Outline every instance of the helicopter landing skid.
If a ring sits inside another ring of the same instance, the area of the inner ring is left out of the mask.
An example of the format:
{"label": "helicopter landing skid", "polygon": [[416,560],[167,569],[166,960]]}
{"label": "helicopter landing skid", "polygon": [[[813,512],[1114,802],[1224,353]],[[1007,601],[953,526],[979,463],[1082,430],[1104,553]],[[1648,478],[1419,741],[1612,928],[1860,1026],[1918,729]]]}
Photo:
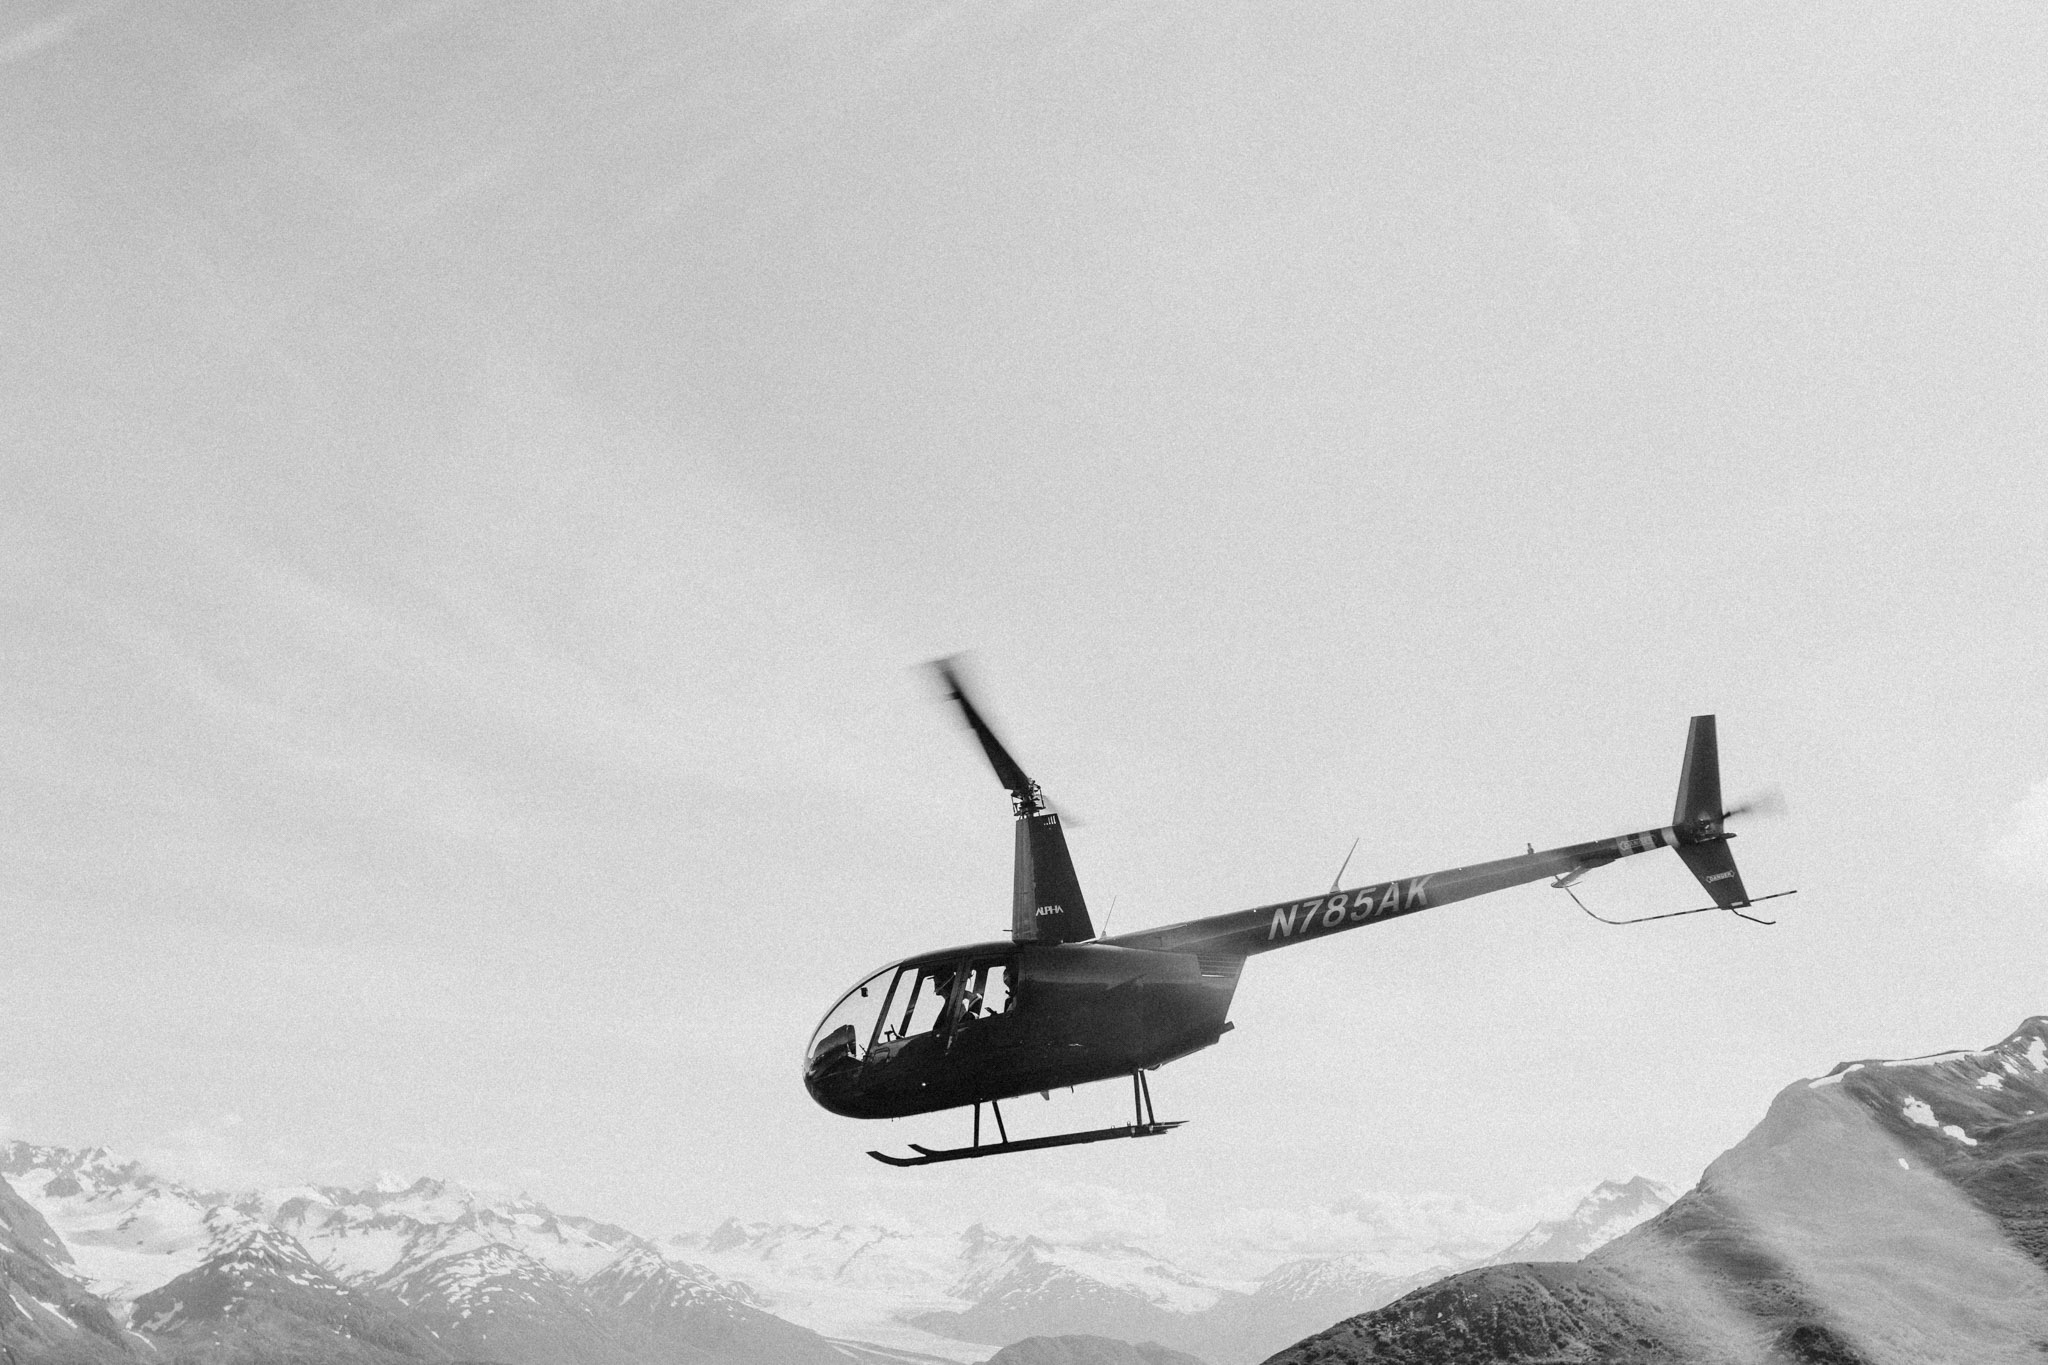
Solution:
{"label": "helicopter landing skid", "polygon": [[908,1144],[917,1156],[899,1157],[872,1150],[867,1154],[879,1161],[900,1168],[1117,1139],[1157,1136],[1181,1126],[1185,1121],[1159,1121],[1152,1109],[1149,1088],[1141,1072],[1133,1072],[1134,1120],[1133,1124],[1026,1139],[1009,1141],[997,1101],[989,1101],[1002,1141],[989,1144],[980,1143],[980,1103],[975,1104],[973,1144],[967,1147],[934,1150],[915,1143]]}
{"label": "helicopter landing skid", "polygon": [[898,1167],[915,1166],[955,1160],[979,1158],[1045,1148],[1125,1138],[1156,1136],[1181,1126],[1182,1120],[1123,1126],[953,1149],[933,1150],[914,1143],[909,1146],[920,1155],[912,1157],[899,1157],[871,1150],[868,1154],[879,1161]]}

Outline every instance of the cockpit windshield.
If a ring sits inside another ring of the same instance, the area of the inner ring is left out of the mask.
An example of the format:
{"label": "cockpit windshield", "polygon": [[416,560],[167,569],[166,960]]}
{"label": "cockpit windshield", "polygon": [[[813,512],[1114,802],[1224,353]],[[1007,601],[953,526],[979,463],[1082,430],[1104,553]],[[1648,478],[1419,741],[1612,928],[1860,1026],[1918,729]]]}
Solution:
{"label": "cockpit windshield", "polygon": [[884,1004],[891,977],[896,969],[893,965],[877,972],[847,993],[828,1013],[813,1034],[806,1052],[807,1069],[815,1070],[826,1061],[846,1060],[857,1061],[871,1045]]}

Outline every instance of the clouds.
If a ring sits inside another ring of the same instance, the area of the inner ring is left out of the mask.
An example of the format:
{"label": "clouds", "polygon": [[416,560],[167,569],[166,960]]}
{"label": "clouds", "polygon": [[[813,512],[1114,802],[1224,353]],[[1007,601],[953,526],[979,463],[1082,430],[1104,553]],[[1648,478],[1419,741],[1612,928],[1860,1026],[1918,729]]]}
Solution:
{"label": "clouds", "polygon": [[1223,1217],[1216,1230],[1218,1242],[1245,1257],[1270,1260],[1341,1254],[1361,1255],[1378,1262],[1387,1273],[1407,1274],[1441,1258],[1446,1250],[1474,1256],[1506,1243],[1538,1221],[1571,1202],[1541,1191],[1510,1207],[1497,1207],[1460,1195],[1427,1190],[1391,1191],[1355,1191],[1321,1203],[1238,1209]]}
{"label": "clouds", "polygon": [[1494,1205],[1461,1194],[1432,1190],[1356,1189],[1298,1203],[1267,1203],[1218,1209],[1147,1189],[1083,1181],[1040,1181],[1012,1213],[1035,1233],[1060,1242],[1109,1242],[1140,1246],[1216,1276],[1251,1279],[1290,1259],[1339,1255],[1360,1256],[1388,1274],[1409,1274],[1453,1255],[1480,1256],[1509,1242],[1543,1219],[1563,1214],[1584,1190],[1533,1190],[1512,1204]]}
{"label": "clouds", "polygon": [[2033,784],[2026,796],[2009,808],[2000,833],[1986,856],[1987,871],[1999,880],[2029,885],[2048,885],[2048,778]]}
{"label": "clouds", "polygon": [[16,62],[64,42],[72,36],[78,24],[79,11],[61,13],[0,38],[0,66]]}

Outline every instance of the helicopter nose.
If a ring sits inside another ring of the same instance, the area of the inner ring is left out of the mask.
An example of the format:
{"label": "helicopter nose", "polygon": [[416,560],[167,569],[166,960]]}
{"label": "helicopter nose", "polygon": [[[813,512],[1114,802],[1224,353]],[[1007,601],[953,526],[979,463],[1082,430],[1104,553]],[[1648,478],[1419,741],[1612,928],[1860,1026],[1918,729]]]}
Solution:
{"label": "helicopter nose", "polygon": [[859,1118],[872,1116],[857,1084],[851,1083],[851,1078],[839,1079],[808,1074],[805,1079],[806,1090],[818,1105],[829,1112],[842,1117]]}

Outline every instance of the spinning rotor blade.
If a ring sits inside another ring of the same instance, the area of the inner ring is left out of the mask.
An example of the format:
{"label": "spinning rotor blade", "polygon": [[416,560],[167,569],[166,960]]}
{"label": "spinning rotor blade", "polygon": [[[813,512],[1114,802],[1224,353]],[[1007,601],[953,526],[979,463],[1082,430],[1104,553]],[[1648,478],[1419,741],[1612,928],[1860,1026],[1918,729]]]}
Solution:
{"label": "spinning rotor blade", "polygon": [[1764,790],[1747,800],[1723,812],[1721,818],[1725,820],[1733,818],[1753,816],[1768,818],[1783,817],[1787,812],[1786,801],[1781,791],[1775,787]]}
{"label": "spinning rotor blade", "polygon": [[960,674],[960,655],[933,660],[931,666],[948,691],[950,699],[958,705],[965,721],[979,741],[990,764],[1001,783],[1021,802],[1029,804],[1036,786],[1008,752],[971,700]]}

